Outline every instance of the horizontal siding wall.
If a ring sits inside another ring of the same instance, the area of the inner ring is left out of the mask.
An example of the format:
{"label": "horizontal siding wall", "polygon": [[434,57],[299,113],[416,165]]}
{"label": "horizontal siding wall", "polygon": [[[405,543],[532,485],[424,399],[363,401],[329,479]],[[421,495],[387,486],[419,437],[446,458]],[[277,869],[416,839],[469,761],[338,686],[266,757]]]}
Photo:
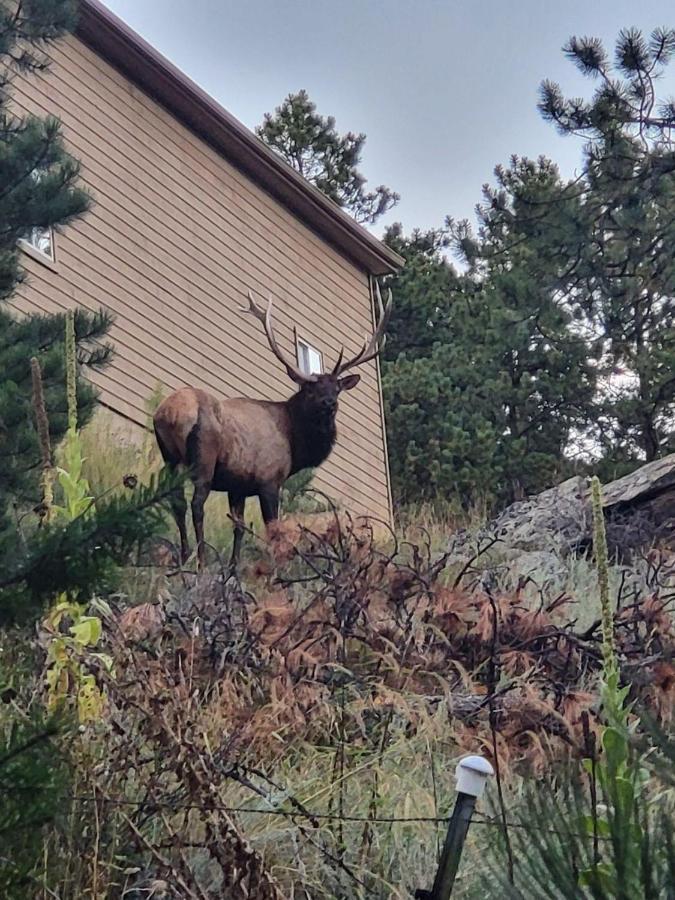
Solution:
{"label": "horizontal siding wall", "polygon": [[[282,400],[295,389],[268,348],[258,321],[239,312],[249,287],[265,302],[270,292],[275,302],[277,334],[286,353],[294,355],[294,331],[322,351],[329,365],[343,344],[353,354],[373,327],[366,276],[107,63],[73,37],[58,46],[50,74],[16,83],[16,106],[38,114],[60,116],[68,146],[83,165],[83,180],[96,200],[91,213],[56,237],[57,265],[53,270],[26,256],[25,264],[30,276],[16,303],[22,309],[55,310],[77,304],[93,310],[103,305],[117,316],[112,338],[117,351],[112,367],[94,378],[107,405],[142,425],[146,420],[145,402],[160,383],[166,392],[186,384],[201,386],[220,397],[245,396]],[[361,368],[362,383],[340,400],[338,446],[317,475],[316,484],[355,512],[389,518],[389,494],[377,367],[373,362]]]}

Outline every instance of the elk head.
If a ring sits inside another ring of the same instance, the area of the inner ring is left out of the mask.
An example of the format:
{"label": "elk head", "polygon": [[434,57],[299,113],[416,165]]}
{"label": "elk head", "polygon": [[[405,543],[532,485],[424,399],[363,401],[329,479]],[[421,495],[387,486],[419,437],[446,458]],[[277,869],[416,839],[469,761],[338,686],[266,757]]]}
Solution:
{"label": "elk head", "polygon": [[272,324],[272,312],[273,304],[270,296],[266,312],[262,310],[255,302],[251,292],[248,292],[249,308],[241,311],[252,314],[262,323],[270,348],[277,359],[283,364],[290,379],[301,388],[294,397],[295,405],[307,416],[316,416],[321,419],[333,419],[336,413],[339,394],[343,391],[354,389],[361,379],[359,374],[344,375],[348,371],[373,359],[380,353],[386,342],[385,332],[392,308],[392,296],[389,290],[386,307],[383,303],[378,285],[375,289],[378,306],[378,320],[376,328],[370,339],[365,338],[361,349],[352,357],[344,359],[344,346],[340,351],[336,363],[330,372],[309,375],[303,372],[283,354],[277,343]]}

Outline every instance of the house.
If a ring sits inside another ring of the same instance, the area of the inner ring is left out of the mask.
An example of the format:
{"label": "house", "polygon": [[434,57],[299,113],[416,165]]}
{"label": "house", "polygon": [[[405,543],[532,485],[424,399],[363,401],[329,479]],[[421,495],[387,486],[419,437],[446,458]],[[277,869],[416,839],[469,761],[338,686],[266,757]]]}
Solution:
{"label": "house", "polygon": [[[95,376],[103,404],[131,430],[147,427],[147,401],[160,384],[166,393],[184,384],[200,386],[221,397],[244,396],[283,400],[295,389],[268,348],[258,322],[239,313],[249,288],[265,301],[271,292],[275,302],[275,327],[284,350],[309,369],[330,365],[344,342],[347,352],[355,352],[373,327],[372,276],[395,272],[402,260],[302,178],[234,118],[96,0],[83,0],[78,31],[54,47],[52,71],[16,82],[15,97],[18,107],[38,114],[59,116],[69,150],[82,162],[83,180],[94,196],[95,206],[84,218],[58,234],[36,233],[25,246],[29,278],[17,302],[19,307],[52,311],[77,304],[93,310],[104,304],[117,317],[112,336],[116,349],[115,361],[105,373]],[[342,397],[338,418],[339,442],[333,454],[317,475],[316,484],[353,511],[390,519],[391,505],[379,370],[375,362],[363,366],[361,385]]]}

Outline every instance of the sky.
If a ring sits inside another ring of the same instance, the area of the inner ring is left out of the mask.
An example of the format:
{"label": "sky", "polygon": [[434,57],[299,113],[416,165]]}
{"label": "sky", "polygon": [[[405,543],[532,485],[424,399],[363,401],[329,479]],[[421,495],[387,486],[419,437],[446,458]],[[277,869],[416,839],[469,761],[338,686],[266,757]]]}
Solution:
{"label": "sky", "polygon": [[[366,132],[367,138],[361,169],[372,185],[386,184],[402,195],[401,203],[372,229],[379,234],[387,223],[400,221],[406,230],[441,226],[447,214],[456,219],[471,218],[484,183],[492,181],[495,164],[507,163],[512,153],[534,157],[544,153],[558,163],[564,175],[572,175],[581,162],[580,140],[561,136],[540,117],[536,107],[539,84],[545,77],[560,83],[566,96],[588,95],[593,87],[562,54],[561,48],[571,35],[599,36],[611,48],[620,29],[634,26],[649,32],[656,26],[675,26],[675,9],[665,0],[465,0],[253,0],[103,0],[112,10],[251,129],[289,93],[305,88],[322,115],[334,115],[338,131]],[[664,96],[675,95],[675,62],[661,85]]]}

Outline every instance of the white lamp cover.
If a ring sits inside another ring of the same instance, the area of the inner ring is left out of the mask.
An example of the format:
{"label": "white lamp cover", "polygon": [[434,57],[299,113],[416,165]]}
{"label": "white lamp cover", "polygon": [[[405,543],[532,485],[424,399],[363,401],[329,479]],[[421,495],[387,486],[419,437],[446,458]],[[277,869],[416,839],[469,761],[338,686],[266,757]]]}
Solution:
{"label": "white lamp cover", "polygon": [[487,759],[479,756],[469,756],[460,760],[456,768],[456,791],[479,798],[482,794],[488,777],[494,774],[494,769]]}

